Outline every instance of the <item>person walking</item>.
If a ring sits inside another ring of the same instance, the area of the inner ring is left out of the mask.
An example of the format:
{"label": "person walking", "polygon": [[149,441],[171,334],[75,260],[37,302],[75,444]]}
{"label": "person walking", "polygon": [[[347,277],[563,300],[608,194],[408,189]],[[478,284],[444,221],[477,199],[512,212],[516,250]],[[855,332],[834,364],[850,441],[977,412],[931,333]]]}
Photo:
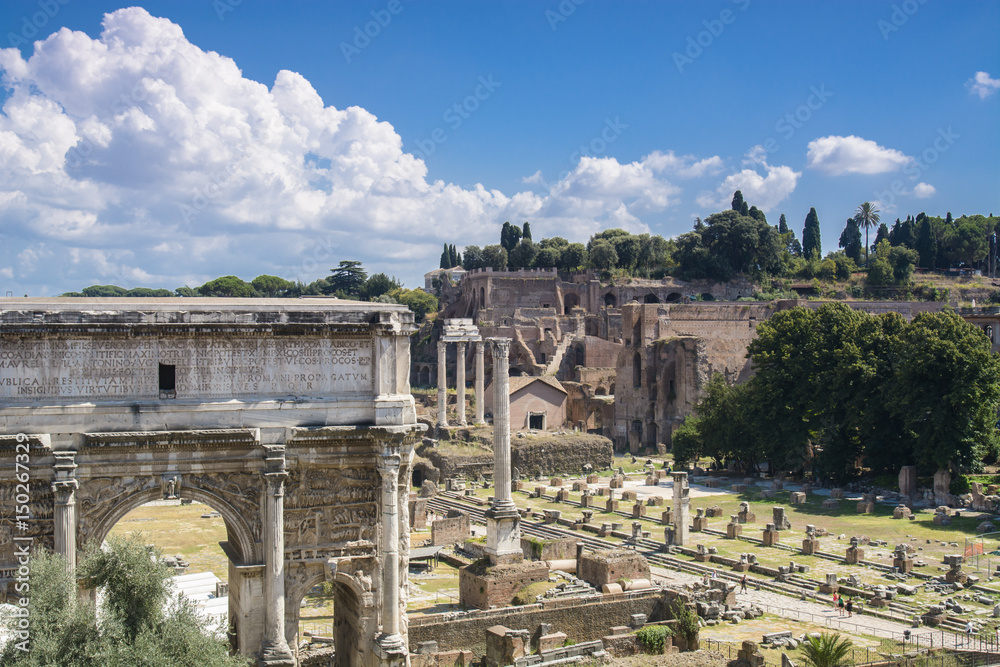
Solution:
{"label": "person walking", "polygon": [[974,631],[974,625],[970,619],[965,626],[965,630],[967,641],[966,640],[967,645],[971,646],[972,642],[972,635]]}
{"label": "person walking", "polygon": [[844,615],[845,608],[845,604],[844,597],[840,596],[838,603],[838,612],[840,616]]}
{"label": "person walking", "polygon": [[853,607],[853,599],[848,598],[850,599],[846,602],[845,609],[846,609],[848,618],[852,617]]}
{"label": "person walking", "polygon": [[834,609],[836,610],[838,606],[839,597],[837,592],[834,592],[832,597],[832,601]]}
{"label": "person walking", "polygon": [[[748,575],[744,574],[741,579],[741,593],[746,593],[747,591],[747,576]],[[997,627],[1000,628],[1000,626]]]}

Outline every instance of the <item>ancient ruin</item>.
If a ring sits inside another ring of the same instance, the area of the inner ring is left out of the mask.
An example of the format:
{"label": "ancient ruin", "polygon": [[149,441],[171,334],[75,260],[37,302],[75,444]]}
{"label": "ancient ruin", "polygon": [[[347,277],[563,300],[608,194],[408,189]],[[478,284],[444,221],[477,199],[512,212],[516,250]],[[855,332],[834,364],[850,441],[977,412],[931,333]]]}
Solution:
{"label": "ancient ruin", "polygon": [[[423,427],[417,424],[408,381],[412,313],[403,306],[311,299],[273,301],[260,299],[49,299],[0,299],[0,455],[11,470],[21,442],[27,440],[31,461],[30,516],[25,535],[37,546],[53,547],[73,565],[84,548],[101,543],[116,522],[143,503],[172,496],[204,502],[222,515],[229,537],[222,545],[229,560],[229,615],[234,649],[270,665],[291,665],[301,599],[315,584],[329,580],[335,588],[338,665],[401,665],[407,661],[406,589],[409,530],[407,500],[413,444]],[[11,541],[0,546],[4,591],[9,595],[16,562]],[[4,497],[14,497],[14,479],[0,483]]]}

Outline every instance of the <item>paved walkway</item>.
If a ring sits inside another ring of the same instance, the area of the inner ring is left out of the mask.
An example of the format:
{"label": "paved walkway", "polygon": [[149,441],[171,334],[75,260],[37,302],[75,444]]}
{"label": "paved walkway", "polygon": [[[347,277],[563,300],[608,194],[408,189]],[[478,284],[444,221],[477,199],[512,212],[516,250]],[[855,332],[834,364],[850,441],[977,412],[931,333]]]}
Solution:
{"label": "paved walkway", "polygon": [[[762,608],[768,613],[794,620],[798,620],[826,626],[846,633],[872,635],[885,638],[902,639],[904,631],[909,630],[914,641],[919,641],[922,647],[945,645],[949,647],[962,647],[966,639],[961,635],[926,627],[912,628],[909,623],[893,621],[870,615],[841,616],[832,606],[763,590],[754,590],[750,579],[747,593],[736,593],[737,603],[748,602]],[[703,580],[700,576],[660,567],[651,567],[652,576],[677,584],[688,584]]]}

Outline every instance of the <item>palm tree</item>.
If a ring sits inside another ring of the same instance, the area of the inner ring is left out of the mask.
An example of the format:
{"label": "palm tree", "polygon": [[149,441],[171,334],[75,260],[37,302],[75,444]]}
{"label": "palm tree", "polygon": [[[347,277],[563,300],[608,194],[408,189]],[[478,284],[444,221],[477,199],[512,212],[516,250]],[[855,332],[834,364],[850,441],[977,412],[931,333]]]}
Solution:
{"label": "palm tree", "polygon": [[858,207],[855,218],[858,224],[865,229],[865,265],[868,266],[868,254],[869,250],[868,239],[868,231],[872,226],[877,226],[880,221],[879,210],[876,206],[869,202],[864,202]]}
{"label": "palm tree", "polygon": [[812,636],[807,637],[808,641],[802,644],[802,653],[804,662],[810,667],[834,667],[843,664],[853,645],[850,639],[844,638],[838,633],[824,633],[818,637]]}

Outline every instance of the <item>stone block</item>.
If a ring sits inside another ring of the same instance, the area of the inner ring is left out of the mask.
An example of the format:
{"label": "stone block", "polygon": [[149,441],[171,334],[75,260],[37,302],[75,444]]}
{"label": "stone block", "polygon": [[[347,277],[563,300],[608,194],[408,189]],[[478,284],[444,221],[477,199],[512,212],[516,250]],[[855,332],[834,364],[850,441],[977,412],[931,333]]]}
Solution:
{"label": "stone block", "polygon": [[735,493],[745,493],[747,488],[746,484],[733,484],[731,487],[731,491]]}
{"label": "stone block", "polygon": [[632,518],[640,518],[645,516],[646,512],[646,506],[641,503],[636,503],[632,509]]}
{"label": "stone block", "polygon": [[723,509],[719,506],[713,506],[705,509],[705,516],[712,518],[719,517],[723,517]]}
{"label": "stone block", "polygon": [[763,546],[773,546],[779,542],[779,533],[774,525],[775,524],[768,523],[765,528],[762,535],[762,542]]}
{"label": "stone block", "polygon": [[843,489],[839,488],[833,488],[830,492],[830,497],[834,499],[842,499],[844,495]]}
{"label": "stone block", "polygon": [[564,488],[560,488],[557,492],[555,498],[556,502],[567,502],[570,498],[570,492]]}
{"label": "stone block", "polygon": [[606,512],[617,512],[619,508],[619,501],[611,499],[606,501]]}
{"label": "stone block", "polygon": [[581,497],[580,504],[581,508],[588,508],[593,506],[593,502],[594,496],[585,495]]}
{"label": "stone block", "polygon": [[893,511],[893,519],[906,519],[912,516],[912,511],[906,505],[900,504]]}
{"label": "stone block", "polygon": [[597,475],[588,475],[586,478],[586,483],[589,484],[598,484],[600,481],[600,477]]}
{"label": "stone block", "polygon": [[673,523],[673,510],[667,509],[661,513],[661,523],[665,524],[669,524]]}
{"label": "stone block", "polygon": [[555,632],[540,636],[538,642],[538,651],[543,652],[562,647],[566,642],[568,636],[562,632]]}
{"label": "stone block", "polygon": [[660,507],[664,506],[664,498],[660,496],[653,496],[648,498],[646,502],[647,506],[654,507]]}
{"label": "stone block", "polygon": [[621,500],[626,501],[631,501],[633,502],[637,500],[638,496],[637,492],[633,490],[626,490],[621,493]]}
{"label": "stone block", "polygon": [[731,523],[726,525],[726,537],[729,539],[735,539],[739,538],[742,532],[743,526],[738,523]]}
{"label": "stone block", "polygon": [[625,479],[623,475],[616,475],[611,478],[609,484],[609,488],[614,489],[620,489],[624,487],[624,483]]}
{"label": "stone block", "polygon": [[819,547],[819,541],[814,538],[810,537],[806,537],[802,542],[802,555],[814,555]]}
{"label": "stone block", "polygon": [[549,487],[561,487],[565,484],[563,478],[555,477],[551,477],[549,483]]}
{"label": "stone block", "polygon": [[828,509],[835,510],[839,508],[839,500],[835,498],[828,498],[823,501],[822,506],[823,509]]}
{"label": "stone block", "polygon": [[806,494],[801,492],[791,492],[789,502],[793,504],[804,504],[806,501]]}
{"label": "stone block", "polygon": [[856,546],[847,547],[845,557],[846,563],[855,565],[860,563],[864,558],[865,553],[864,550]]}
{"label": "stone block", "polygon": [[692,520],[692,532],[701,532],[708,527],[708,518],[704,516],[695,516]]}

